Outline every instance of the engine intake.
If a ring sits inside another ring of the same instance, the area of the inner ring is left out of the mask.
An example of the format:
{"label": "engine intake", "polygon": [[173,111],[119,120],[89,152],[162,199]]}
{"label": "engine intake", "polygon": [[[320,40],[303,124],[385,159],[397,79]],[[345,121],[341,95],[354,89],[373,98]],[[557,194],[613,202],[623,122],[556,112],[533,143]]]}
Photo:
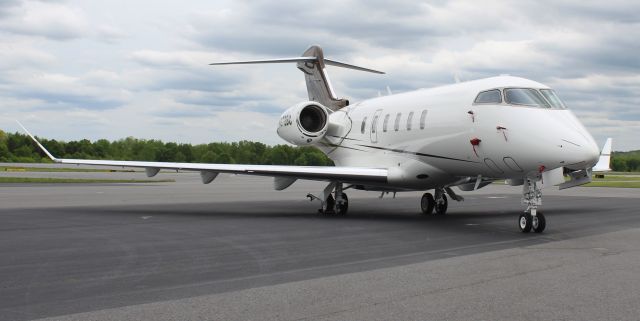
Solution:
{"label": "engine intake", "polygon": [[327,108],[316,102],[308,101],[297,104],[285,111],[280,118],[279,125],[277,132],[280,137],[289,142],[296,145],[312,145],[322,139],[327,132],[329,112]]}
{"label": "engine intake", "polygon": [[299,119],[301,127],[308,132],[313,133],[319,132],[325,127],[326,123],[327,116],[325,110],[321,107],[317,105],[311,104],[306,106],[301,110]]}

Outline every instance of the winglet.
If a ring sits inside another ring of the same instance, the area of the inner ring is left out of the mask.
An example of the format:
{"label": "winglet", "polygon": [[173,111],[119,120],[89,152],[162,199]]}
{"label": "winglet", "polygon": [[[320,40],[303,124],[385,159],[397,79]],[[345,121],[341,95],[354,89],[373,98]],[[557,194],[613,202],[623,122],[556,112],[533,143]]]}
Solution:
{"label": "winglet", "polygon": [[34,136],[17,120],[16,121],[18,124],[26,133],[38,146],[52,161],[57,162],[58,162],[58,159],[53,156]]}
{"label": "winglet", "polygon": [[612,148],[612,138],[607,138],[600,155],[598,163],[593,167],[593,171],[596,172],[602,172],[611,171],[610,164],[610,160]]}

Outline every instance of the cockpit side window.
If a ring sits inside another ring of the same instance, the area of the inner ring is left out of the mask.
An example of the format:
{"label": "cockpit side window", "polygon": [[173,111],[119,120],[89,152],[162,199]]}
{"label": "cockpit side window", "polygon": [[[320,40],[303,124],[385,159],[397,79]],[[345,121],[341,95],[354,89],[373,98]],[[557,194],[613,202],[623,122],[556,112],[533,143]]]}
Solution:
{"label": "cockpit side window", "polygon": [[504,88],[505,97],[505,101],[509,104],[531,106],[535,107],[552,108],[549,104],[541,94],[537,90],[529,88]]}
{"label": "cockpit side window", "polygon": [[499,89],[492,89],[494,90],[490,90],[484,91],[479,93],[474,101],[474,103],[481,104],[498,104],[502,103],[502,97]]}
{"label": "cockpit side window", "polygon": [[547,89],[541,89],[540,91],[542,94],[547,100],[554,108],[565,109],[566,109],[566,107],[562,101],[553,90]]}

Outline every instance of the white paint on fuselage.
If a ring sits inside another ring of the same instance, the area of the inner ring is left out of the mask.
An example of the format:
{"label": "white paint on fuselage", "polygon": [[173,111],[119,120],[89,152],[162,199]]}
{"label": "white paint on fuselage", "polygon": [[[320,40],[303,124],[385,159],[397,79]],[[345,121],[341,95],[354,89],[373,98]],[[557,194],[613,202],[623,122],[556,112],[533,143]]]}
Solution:
{"label": "white paint on fuselage", "polygon": [[[542,84],[519,77],[501,76],[370,99],[342,109],[330,115],[331,124],[327,139],[329,143],[340,147],[321,147],[338,166],[352,166],[386,168],[390,170],[389,185],[411,189],[424,189],[451,183],[463,177],[482,175],[489,178],[520,178],[539,171],[543,165],[546,170],[560,167],[587,168],[598,162],[599,149],[593,138],[570,110],[508,105],[473,104],[478,92],[496,88],[550,88]],[[425,129],[420,129],[420,118],[423,110],[427,110]],[[376,112],[379,113],[376,129],[376,133],[372,133],[372,121]],[[407,129],[407,118],[410,112],[414,112],[411,131]],[[470,141],[476,137],[482,141],[474,150]],[[394,130],[397,113],[401,113],[398,131]],[[387,113],[389,117],[387,132],[383,131],[383,124]],[[362,123],[366,116],[365,131],[361,131]],[[426,178],[415,178],[422,174],[430,176]]]}

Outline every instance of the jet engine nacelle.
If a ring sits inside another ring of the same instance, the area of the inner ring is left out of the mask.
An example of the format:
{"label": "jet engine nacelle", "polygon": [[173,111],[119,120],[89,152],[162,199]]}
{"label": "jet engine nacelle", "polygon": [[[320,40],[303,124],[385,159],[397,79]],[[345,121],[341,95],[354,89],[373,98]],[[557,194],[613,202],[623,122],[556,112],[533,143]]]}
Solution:
{"label": "jet engine nacelle", "polygon": [[297,104],[286,110],[282,115],[280,119],[277,131],[278,135],[285,140],[291,143],[299,146],[312,145],[318,142],[326,135],[329,121],[329,109],[318,103],[312,101],[308,101]]}

